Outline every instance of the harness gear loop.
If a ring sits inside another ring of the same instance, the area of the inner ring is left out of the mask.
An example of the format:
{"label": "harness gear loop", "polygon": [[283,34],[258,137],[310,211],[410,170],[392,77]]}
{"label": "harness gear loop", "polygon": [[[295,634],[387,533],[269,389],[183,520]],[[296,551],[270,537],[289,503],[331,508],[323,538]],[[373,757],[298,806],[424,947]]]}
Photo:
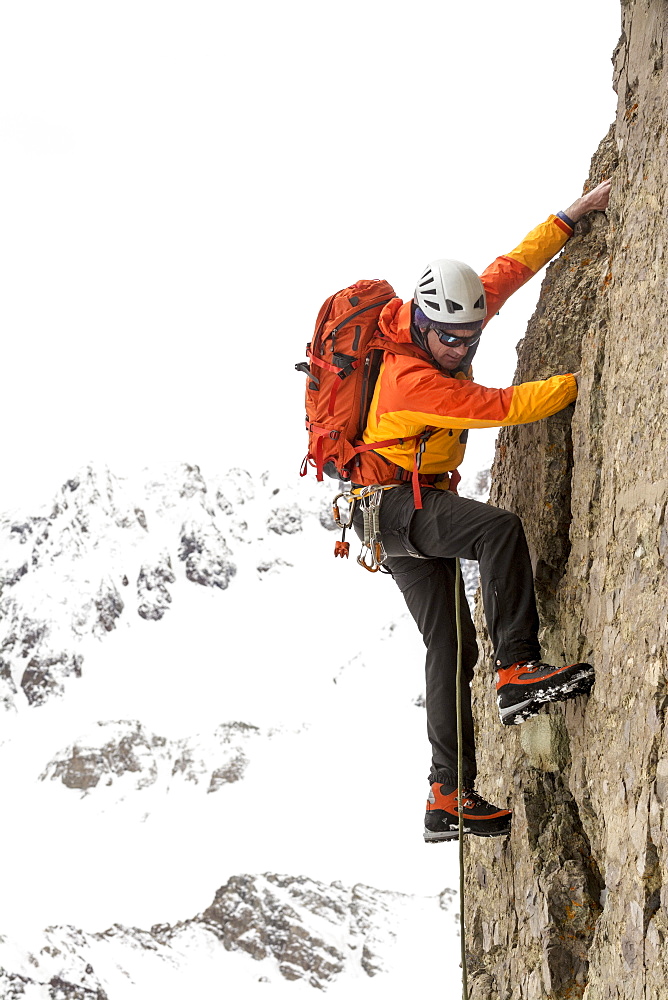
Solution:
{"label": "harness gear loop", "polygon": [[357,498],[363,514],[363,527],[364,535],[362,548],[357,560],[359,565],[371,572],[377,572],[386,560],[386,553],[382,541],[380,530],[380,507],[384,490],[378,483],[362,488]]}
{"label": "harness gear loop", "polygon": [[466,957],[464,875],[463,774],[463,740],[461,687],[462,675],[462,644],[461,609],[461,567],[459,558],[455,558],[455,606],[457,641],[456,700],[457,735],[457,793],[458,815],[459,855],[460,932],[462,979],[462,999],[468,1000],[467,965]]}

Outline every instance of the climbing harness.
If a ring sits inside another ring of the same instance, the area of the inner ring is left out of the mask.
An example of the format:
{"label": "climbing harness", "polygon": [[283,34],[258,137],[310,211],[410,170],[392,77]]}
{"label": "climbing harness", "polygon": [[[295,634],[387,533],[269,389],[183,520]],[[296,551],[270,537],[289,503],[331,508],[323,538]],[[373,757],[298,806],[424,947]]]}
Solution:
{"label": "climbing harness", "polygon": [[457,732],[457,742],[458,758],[457,762],[458,806],[459,862],[460,927],[462,982],[462,994],[463,1000],[468,1000],[465,924],[464,871],[463,783],[463,742],[461,689],[462,669],[462,639],[461,616],[461,567],[459,558],[455,558],[455,606],[457,641],[456,700]]}
{"label": "climbing harness", "polygon": [[[370,572],[378,572],[387,558],[382,541],[380,527],[380,508],[384,491],[391,487],[374,484],[361,489],[337,494],[332,503],[332,515],[335,522],[342,530],[342,539],[336,542],[334,555],[347,558],[349,554],[349,543],[345,541],[346,531],[352,524],[356,504],[359,504],[363,518],[363,541],[361,550],[357,560],[358,564]],[[341,499],[345,500],[349,505],[346,519],[342,519],[338,504]]]}

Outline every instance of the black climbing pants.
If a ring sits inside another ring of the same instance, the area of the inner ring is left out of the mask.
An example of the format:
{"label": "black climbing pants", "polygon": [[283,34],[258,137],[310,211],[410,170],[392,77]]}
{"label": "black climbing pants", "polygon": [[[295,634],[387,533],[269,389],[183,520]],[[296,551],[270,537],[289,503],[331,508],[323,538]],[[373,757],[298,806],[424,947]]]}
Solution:
{"label": "black climbing pants", "polygon": [[[455,557],[479,561],[483,604],[489,633],[493,644],[495,666],[540,657],[532,567],[520,517],[510,512],[440,490],[422,489],[423,510],[415,510],[411,486],[407,485],[385,491],[380,509],[380,527],[388,558],[385,564],[399,587],[426,645],[426,704],[428,737],[432,748],[432,765],[429,780],[452,785],[457,783],[456,688],[457,640],[455,609]],[[478,655],[476,637],[462,583],[461,617],[463,645],[463,680],[462,695],[464,774],[466,783],[473,784],[476,768],[470,685]],[[354,526],[360,534],[361,514],[358,507]]]}

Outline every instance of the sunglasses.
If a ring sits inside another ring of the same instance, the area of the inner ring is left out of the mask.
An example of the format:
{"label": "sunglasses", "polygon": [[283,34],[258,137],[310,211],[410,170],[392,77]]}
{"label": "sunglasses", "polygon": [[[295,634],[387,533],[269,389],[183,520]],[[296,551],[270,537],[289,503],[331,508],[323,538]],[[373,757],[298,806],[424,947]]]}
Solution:
{"label": "sunglasses", "polygon": [[436,335],[441,344],[450,347],[458,347],[464,345],[471,347],[476,345],[480,341],[483,331],[479,331],[471,336],[465,338],[459,337],[442,330],[435,324],[430,324],[426,331],[432,330]]}
{"label": "sunglasses", "polygon": [[[440,323],[430,319],[417,307],[414,314],[414,321],[423,335],[427,335],[432,330],[444,346],[453,347],[464,345],[471,347],[478,343],[482,334],[482,321],[475,321],[465,327],[461,324]],[[464,338],[458,335],[462,332],[462,327],[473,334]]]}

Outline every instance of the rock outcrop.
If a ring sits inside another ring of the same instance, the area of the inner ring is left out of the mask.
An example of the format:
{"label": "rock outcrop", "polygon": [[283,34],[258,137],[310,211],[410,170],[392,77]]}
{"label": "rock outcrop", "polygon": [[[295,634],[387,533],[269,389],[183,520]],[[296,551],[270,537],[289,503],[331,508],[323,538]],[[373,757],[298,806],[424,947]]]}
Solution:
{"label": "rock outcrop", "polygon": [[116,785],[121,798],[157,783],[165,793],[176,783],[183,781],[204,786],[209,793],[219,790],[223,785],[236,782],[243,777],[247,766],[249,742],[262,734],[258,727],[242,722],[230,722],[219,725],[213,733],[171,741],[164,737],[147,731],[141,723],[136,721],[97,722],[95,728],[61,751],[50,761],[41,775],[41,780],[58,780],[68,788],[90,794],[93,789]]}
{"label": "rock outcrop", "polygon": [[146,620],[161,620],[171,604],[172,600],[168,585],[175,583],[176,579],[172,569],[171,559],[168,552],[163,552],[154,566],[143,565],[139,573],[137,584],[137,593],[139,601],[138,614]]}
{"label": "rock outcrop", "polygon": [[668,752],[667,706],[668,552],[667,504],[668,370],[666,318],[668,219],[666,214],[668,105],[663,49],[668,40],[668,7],[663,0],[622,0],[623,34],[614,56],[618,117],[593,159],[588,187],[612,175],[612,198],[607,215],[587,216],[545,278],[539,304],[520,348],[516,382],[581,368],[579,399],[573,408],[537,424],[502,431],[493,472],[492,503],[517,511],[524,521],[534,562],[545,658],[552,662],[590,659],[598,671],[593,693],[507,732],[500,730],[489,671],[479,670],[475,685],[481,792],[515,809],[512,838],[471,843],[467,856],[471,1000],[614,1000],[664,1000],[668,995]]}

